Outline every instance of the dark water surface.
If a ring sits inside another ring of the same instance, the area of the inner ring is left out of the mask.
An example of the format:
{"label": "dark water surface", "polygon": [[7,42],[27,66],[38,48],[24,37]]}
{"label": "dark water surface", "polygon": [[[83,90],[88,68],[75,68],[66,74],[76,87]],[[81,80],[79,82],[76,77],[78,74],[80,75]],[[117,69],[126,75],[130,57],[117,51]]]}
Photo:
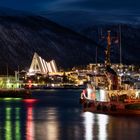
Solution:
{"label": "dark water surface", "polygon": [[114,117],[112,116],[95,114],[87,112],[83,113],[79,103],[79,98],[80,90],[47,90],[45,91],[39,91],[33,92],[34,99],[24,99],[26,100],[18,99],[12,99],[8,98],[0,99],[0,140],[59,140],[140,140],[140,117]]}

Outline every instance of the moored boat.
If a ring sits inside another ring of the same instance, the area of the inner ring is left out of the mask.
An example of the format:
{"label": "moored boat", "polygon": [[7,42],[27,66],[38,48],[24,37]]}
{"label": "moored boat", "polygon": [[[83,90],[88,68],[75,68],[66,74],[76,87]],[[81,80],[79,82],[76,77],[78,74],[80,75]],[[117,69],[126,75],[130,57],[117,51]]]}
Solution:
{"label": "moored boat", "polygon": [[81,99],[81,103],[83,107],[83,111],[87,111],[95,113],[105,114],[112,115],[129,115],[133,116],[140,115],[140,99],[138,98],[134,98],[133,96],[133,100],[131,97],[130,99],[128,95],[122,94],[124,95],[119,95],[119,96],[114,95],[110,97],[107,94],[108,98],[107,100],[101,100],[99,101],[95,100],[95,101],[93,100]]}
{"label": "moored boat", "polygon": [[[93,87],[95,88],[97,87],[100,89],[90,93],[88,92],[88,88],[84,91],[81,94],[80,102],[81,102],[84,111],[89,111],[95,113],[107,114],[112,115],[132,115],[132,116],[136,115],[140,115],[140,90],[136,89],[133,83],[130,83],[133,81],[127,81],[127,85],[123,79],[123,70],[121,62],[121,52],[120,55],[120,69],[116,70],[113,69],[112,66],[110,59],[111,37],[110,31],[108,31],[107,40],[107,48],[105,52],[105,62],[103,70],[98,72],[97,69],[98,71],[97,65],[95,69],[97,71],[96,72],[91,79],[93,80],[90,81],[95,83]],[[100,75],[101,75],[101,77],[97,79],[97,74]],[[94,100],[92,100],[92,93],[94,96]],[[118,70],[122,72],[118,74]],[[120,43],[120,49],[121,47],[121,41]],[[102,86],[100,86],[100,83],[102,83]]]}

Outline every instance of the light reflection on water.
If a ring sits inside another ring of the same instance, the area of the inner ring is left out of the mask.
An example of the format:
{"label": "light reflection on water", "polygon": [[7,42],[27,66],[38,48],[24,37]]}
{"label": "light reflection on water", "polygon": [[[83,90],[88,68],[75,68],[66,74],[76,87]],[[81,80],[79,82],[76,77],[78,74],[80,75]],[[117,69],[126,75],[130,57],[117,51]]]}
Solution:
{"label": "light reflection on water", "polygon": [[84,132],[85,132],[84,136],[85,140],[93,140],[94,138],[96,139],[103,140],[107,140],[107,129],[108,121],[108,117],[107,115],[103,115],[99,114],[99,115],[91,113],[92,112],[85,112],[83,113],[84,123],[84,128],[85,128]]}
{"label": "light reflection on water", "polygon": [[57,122],[59,122],[57,118],[58,114],[57,115],[57,110],[54,108],[49,108],[47,112],[47,117],[46,115],[47,119],[47,120],[45,124],[46,126],[46,131],[47,135],[46,139],[50,140],[49,139],[57,140],[58,137],[59,139],[59,130],[58,132],[59,128],[59,123]]}
{"label": "light reflection on water", "polygon": [[[6,114],[4,116],[4,122],[2,123],[6,124],[4,126],[4,137],[2,136],[3,134],[1,133],[0,133],[2,140],[4,139],[7,140],[14,140],[12,139],[16,140],[20,140],[21,138],[20,118],[20,108],[17,107],[13,109],[14,108],[8,107],[6,107],[5,110],[6,111],[2,113]],[[15,115],[14,119],[12,115],[13,114]]]}
{"label": "light reflection on water", "polygon": [[26,136],[27,140],[34,140],[34,127],[33,114],[33,107],[28,107],[27,109],[26,122]]}
{"label": "light reflection on water", "polygon": [[[58,116],[57,113],[57,109],[53,107],[49,107],[49,108],[40,109],[40,113],[37,113],[36,115],[37,121],[35,127],[35,131],[36,139],[42,140],[40,139],[47,140],[57,140],[59,137],[59,121],[57,117]],[[39,115],[41,116],[38,116]]]}
{"label": "light reflection on water", "polygon": [[12,136],[12,126],[11,117],[11,113],[12,109],[8,107],[7,109],[6,107],[5,114],[5,139],[7,140],[11,140]]}
{"label": "light reflection on water", "polygon": [[31,99],[25,100],[17,99],[19,100],[7,99],[5,100],[1,99],[0,102],[0,140],[112,140],[117,139],[122,140],[126,139],[129,140],[133,139],[138,140],[139,138],[140,122],[140,118],[122,117],[115,117],[87,112],[83,112],[78,102],[80,92],[74,91],[67,91],[67,95],[65,91],[57,91],[53,90],[50,95],[48,92],[40,95],[36,94],[35,96],[37,99]]}
{"label": "light reflection on water", "polygon": [[20,140],[21,138],[21,125],[20,122],[21,124],[20,119],[20,109],[22,108],[16,107],[15,110],[15,140]]}
{"label": "light reflection on water", "polygon": [[94,121],[94,117],[93,113],[88,112],[84,112],[86,113],[83,113],[84,120],[85,134],[85,140],[92,140],[93,138],[93,127]]}
{"label": "light reflection on water", "polygon": [[108,120],[108,116],[106,115],[98,115],[98,120],[99,132],[99,136],[98,134],[99,140],[107,140],[107,132]]}

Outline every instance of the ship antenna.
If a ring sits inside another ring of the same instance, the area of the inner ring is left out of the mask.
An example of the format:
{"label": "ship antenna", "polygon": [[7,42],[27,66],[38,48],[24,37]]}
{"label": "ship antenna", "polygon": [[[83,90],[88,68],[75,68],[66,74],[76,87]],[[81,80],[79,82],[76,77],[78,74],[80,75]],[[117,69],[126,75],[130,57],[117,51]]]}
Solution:
{"label": "ship antenna", "polygon": [[120,66],[122,63],[122,51],[121,38],[121,23],[119,26],[119,37],[120,43],[119,41],[120,51]]}
{"label": "ship antenna", "polygon": [[106,56],[105,61],[105,66],[110,66],[111,62],[110,61],[110,52],[111,42],[111,38],[110,31],[111,33],[110,29],[108,32],[107,39],[107,50],[105,52]]}

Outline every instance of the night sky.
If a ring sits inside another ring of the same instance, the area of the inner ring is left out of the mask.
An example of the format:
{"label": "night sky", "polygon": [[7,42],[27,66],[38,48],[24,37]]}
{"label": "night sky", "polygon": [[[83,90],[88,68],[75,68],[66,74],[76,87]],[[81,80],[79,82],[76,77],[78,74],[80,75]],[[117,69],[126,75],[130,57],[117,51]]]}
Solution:
{"label": "night sky", "polygon": [[138,11],[140,8],[140,1],[138,0],[0,0],[0,7],[4,7],[14,9],[28,11],[34,12],[45,11],[57,11],[74,10],[113,10],[119,10],[134,11]]}

